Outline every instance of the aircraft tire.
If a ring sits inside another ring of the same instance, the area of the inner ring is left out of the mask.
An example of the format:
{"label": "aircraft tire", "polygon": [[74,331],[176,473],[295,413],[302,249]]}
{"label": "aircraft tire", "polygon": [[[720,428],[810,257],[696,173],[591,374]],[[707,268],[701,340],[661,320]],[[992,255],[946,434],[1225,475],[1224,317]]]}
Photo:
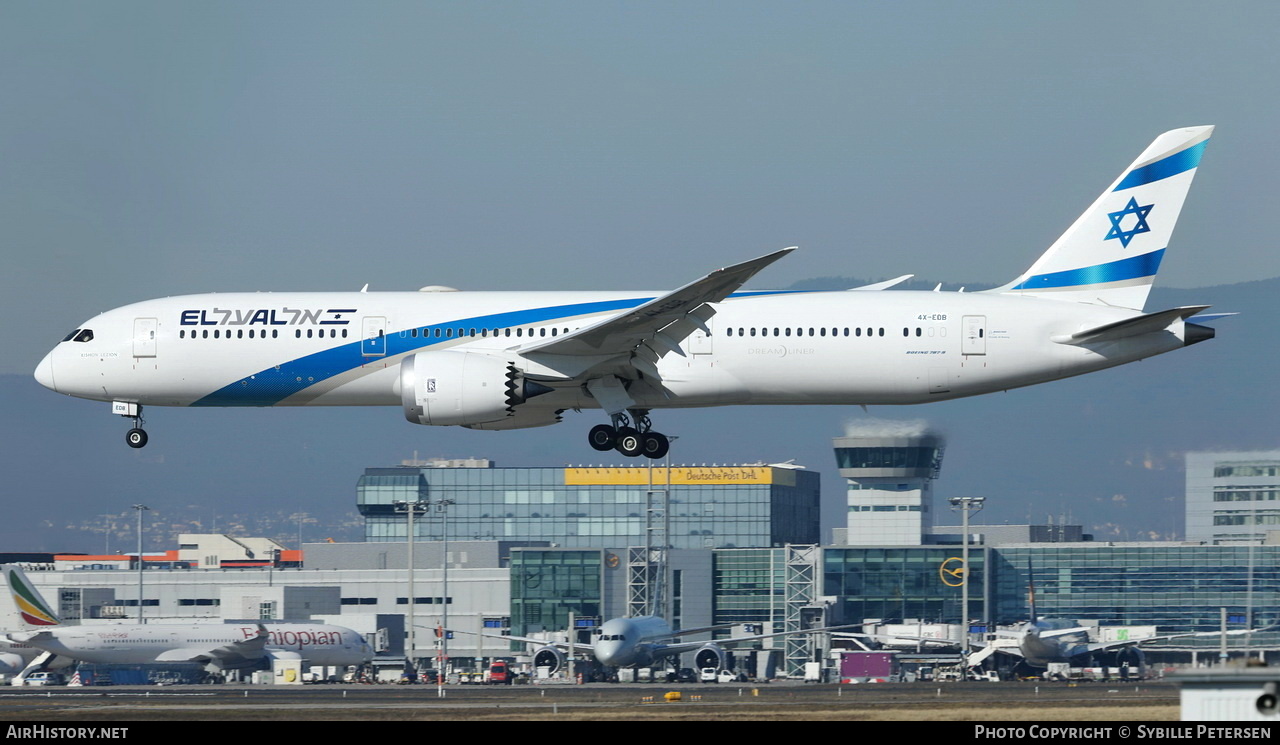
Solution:
{"label": "aircraft tire", "polygon": [[616,445],[617,434],[614,428],[610,425],[601,424],[594,427],[590,430],[588,437],[589,443],[594,450],[601,451],[606,451],[614,449]]}
{"label": "aircraft tire", "polygon": [[148,441],[148,435],[142,428],[132,428],[126,434],[126,441],[129,446],[136,449],[144,447]]}
{"label": "aircraft tire", "polygon": [[668,438],[660,433],[650,431],[642,436],[642,454],[648,458],[654,460],[663,458],[669,450],[670,444]]}
{"label": "aircraft tire", "polygon": [[629,427],[625,427],[618,430],[616,440],[616,450],[625,457],[635,457],[641,454],[643,449],[643,436],[635,430]]}

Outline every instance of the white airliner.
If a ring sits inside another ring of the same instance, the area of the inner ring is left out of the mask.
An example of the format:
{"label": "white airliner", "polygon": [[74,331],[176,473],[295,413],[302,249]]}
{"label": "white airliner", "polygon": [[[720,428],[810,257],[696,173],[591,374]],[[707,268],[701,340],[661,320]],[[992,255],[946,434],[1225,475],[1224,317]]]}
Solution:
{"label": "white airliner", "polygon": [[198,662],[211,671],[236,670],[268,666],[272,659],[303,659],[315,666],[345,666],[362,664],[372,659],[372,650],[362,636],[349,628],[313,623],[173,624],[65,626],[19,567],[5,564],[2,571],[8,592],[4,618],[8,641],[43,651],[22,671],[23,676],[37,669],[54,669],[78,662],[136,664],[175,662]]}
{"label": "white airliner", "polygon": [[669,292],[460,292],[435,286],[414,292],[205,294],[145,301],[109,311],[80,324],[38,364],[34,377],[47,388],[76,397],[111,402],[113,412],[135,420],[126,440],[132,447],[144,447],[143,406],[400,406],[411,423],[500,430],[554,425],[566,410],[602,409],[611,419],[588,434],[593,448],[656,458],[665,454],[669,440],[652,427],[650,413],[666,408],[751,404],[918,404],[1017,388],[1121,365],[1213,338],[1213,329],[1187,321],[1208,306],[1189,306],[1144,314],[1143,307],[1213,127],[1201,126],[1162,133],[1027,271],[1002,287],[982,292],[881,291],[911,276],[841,292],[738,291],[752,276],[793,249],[787,249],[723,269]]}
{"label": "white airliner", "polygon": [[539,645],[533,656],[534,667],[547,667],[552,672],[562,669],[566,661],[566,652],[571,645],[575,652],[591,653],[601,665],[608,667],[650,667],[663,662],[665,658],[696,651],[695,664],[699,669],[706,668],[724,669],[726,661],[725,648],[749,642],[792,635],[828,632],[845,626],[818,628],[735,637],[726,639],[680,642],[679,637],[700,634],[727,627],[722,625],[676,630],[660,616],[614,617],[603,623],[595,640],[590,645],[574,642],[552,642],[530,637],[482,634],[488,637]]}

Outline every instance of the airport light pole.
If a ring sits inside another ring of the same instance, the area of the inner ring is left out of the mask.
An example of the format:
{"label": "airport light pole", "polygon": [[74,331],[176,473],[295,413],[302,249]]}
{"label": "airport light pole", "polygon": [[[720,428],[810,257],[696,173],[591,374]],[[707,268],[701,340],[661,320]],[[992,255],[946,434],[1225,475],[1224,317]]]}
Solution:
{"label": "airport light pole", "polygon": [[447,521],[448,507],[456,503],[453,499],[437,499],[434,503],[442,518],[443,549],[442,556],[442,582],[443,588],[441,629],[439,658],[437,668],[437,679],[438,697],[444,697],[445,664],[448,659],[448,607],[449,603],[448,590],[448,525]]}
{"label": "airport light pole", "polygon": [[965,649],[968,650],[969,626],[969,579],[970,575],[969,556],[969,519],[971,513],[980,511],[983,507],[985,502],[985,497],[952,497],[948,499],[953,511],[960,511],[962,515],[962,563],[963,567],[962,584],[962,599],[961,622],[964,629]]}
{"label": "airport light pole", "polygon": [[425,513],[429,508],[429,502],[423,501],[395,501],[393,505],[396,512],[407,514],[407,574],[408,594],[407,598],[408,610],[407,615],[408,625],[406,657],[411,660],[415,674],[417,670],[414,654],[416,650],[414,559],[414,540],[415,536],[414,519],[415,515]]}
{"label": "airport light pole", "polygon": [[141,504],[135,504],[131,507],[137,512],[137,559],[138,581],[138,622],[140,625],[144,623],[143,614],[144,603],[143,594],[143,541],[142,537],[143,523],[143,512],[149,510],[148,506]]}

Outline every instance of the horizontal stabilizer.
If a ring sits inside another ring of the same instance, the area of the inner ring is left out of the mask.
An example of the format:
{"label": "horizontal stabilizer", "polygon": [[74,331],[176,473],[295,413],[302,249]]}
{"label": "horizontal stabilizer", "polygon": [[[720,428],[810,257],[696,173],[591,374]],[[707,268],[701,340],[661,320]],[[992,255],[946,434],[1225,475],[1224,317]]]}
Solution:
{"label": "horizontal stabilizer", "polygon": [[1197,315],[1196,322],[1201,324],[1208,323],[1230,317],[1239,315],[1239,312],[1222,312],[1220,313]]}
{"label": "horizontal stabilizer", "polygon": [[1070,335],[1059,335],[1052,338],[1053,342],[1075,345],[1113,341],[1134,336],[1163,330],[1176,321],[1184,320],[1206,309],[1211,306],[1186,306],[1168,310],[1147,314],[1081,331]]}

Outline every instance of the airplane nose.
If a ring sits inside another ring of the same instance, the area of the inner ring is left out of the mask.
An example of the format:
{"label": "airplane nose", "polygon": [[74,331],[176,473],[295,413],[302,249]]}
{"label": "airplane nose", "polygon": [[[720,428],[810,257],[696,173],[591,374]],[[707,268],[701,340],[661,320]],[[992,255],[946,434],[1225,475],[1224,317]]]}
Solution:
{"label": "airplane nose", "polygon": [[51,390],[57,391],[55,381],[53,367],[53,353],[51,352],[44,357],[35,370],[34,375],[35,379],[43,386]]}

